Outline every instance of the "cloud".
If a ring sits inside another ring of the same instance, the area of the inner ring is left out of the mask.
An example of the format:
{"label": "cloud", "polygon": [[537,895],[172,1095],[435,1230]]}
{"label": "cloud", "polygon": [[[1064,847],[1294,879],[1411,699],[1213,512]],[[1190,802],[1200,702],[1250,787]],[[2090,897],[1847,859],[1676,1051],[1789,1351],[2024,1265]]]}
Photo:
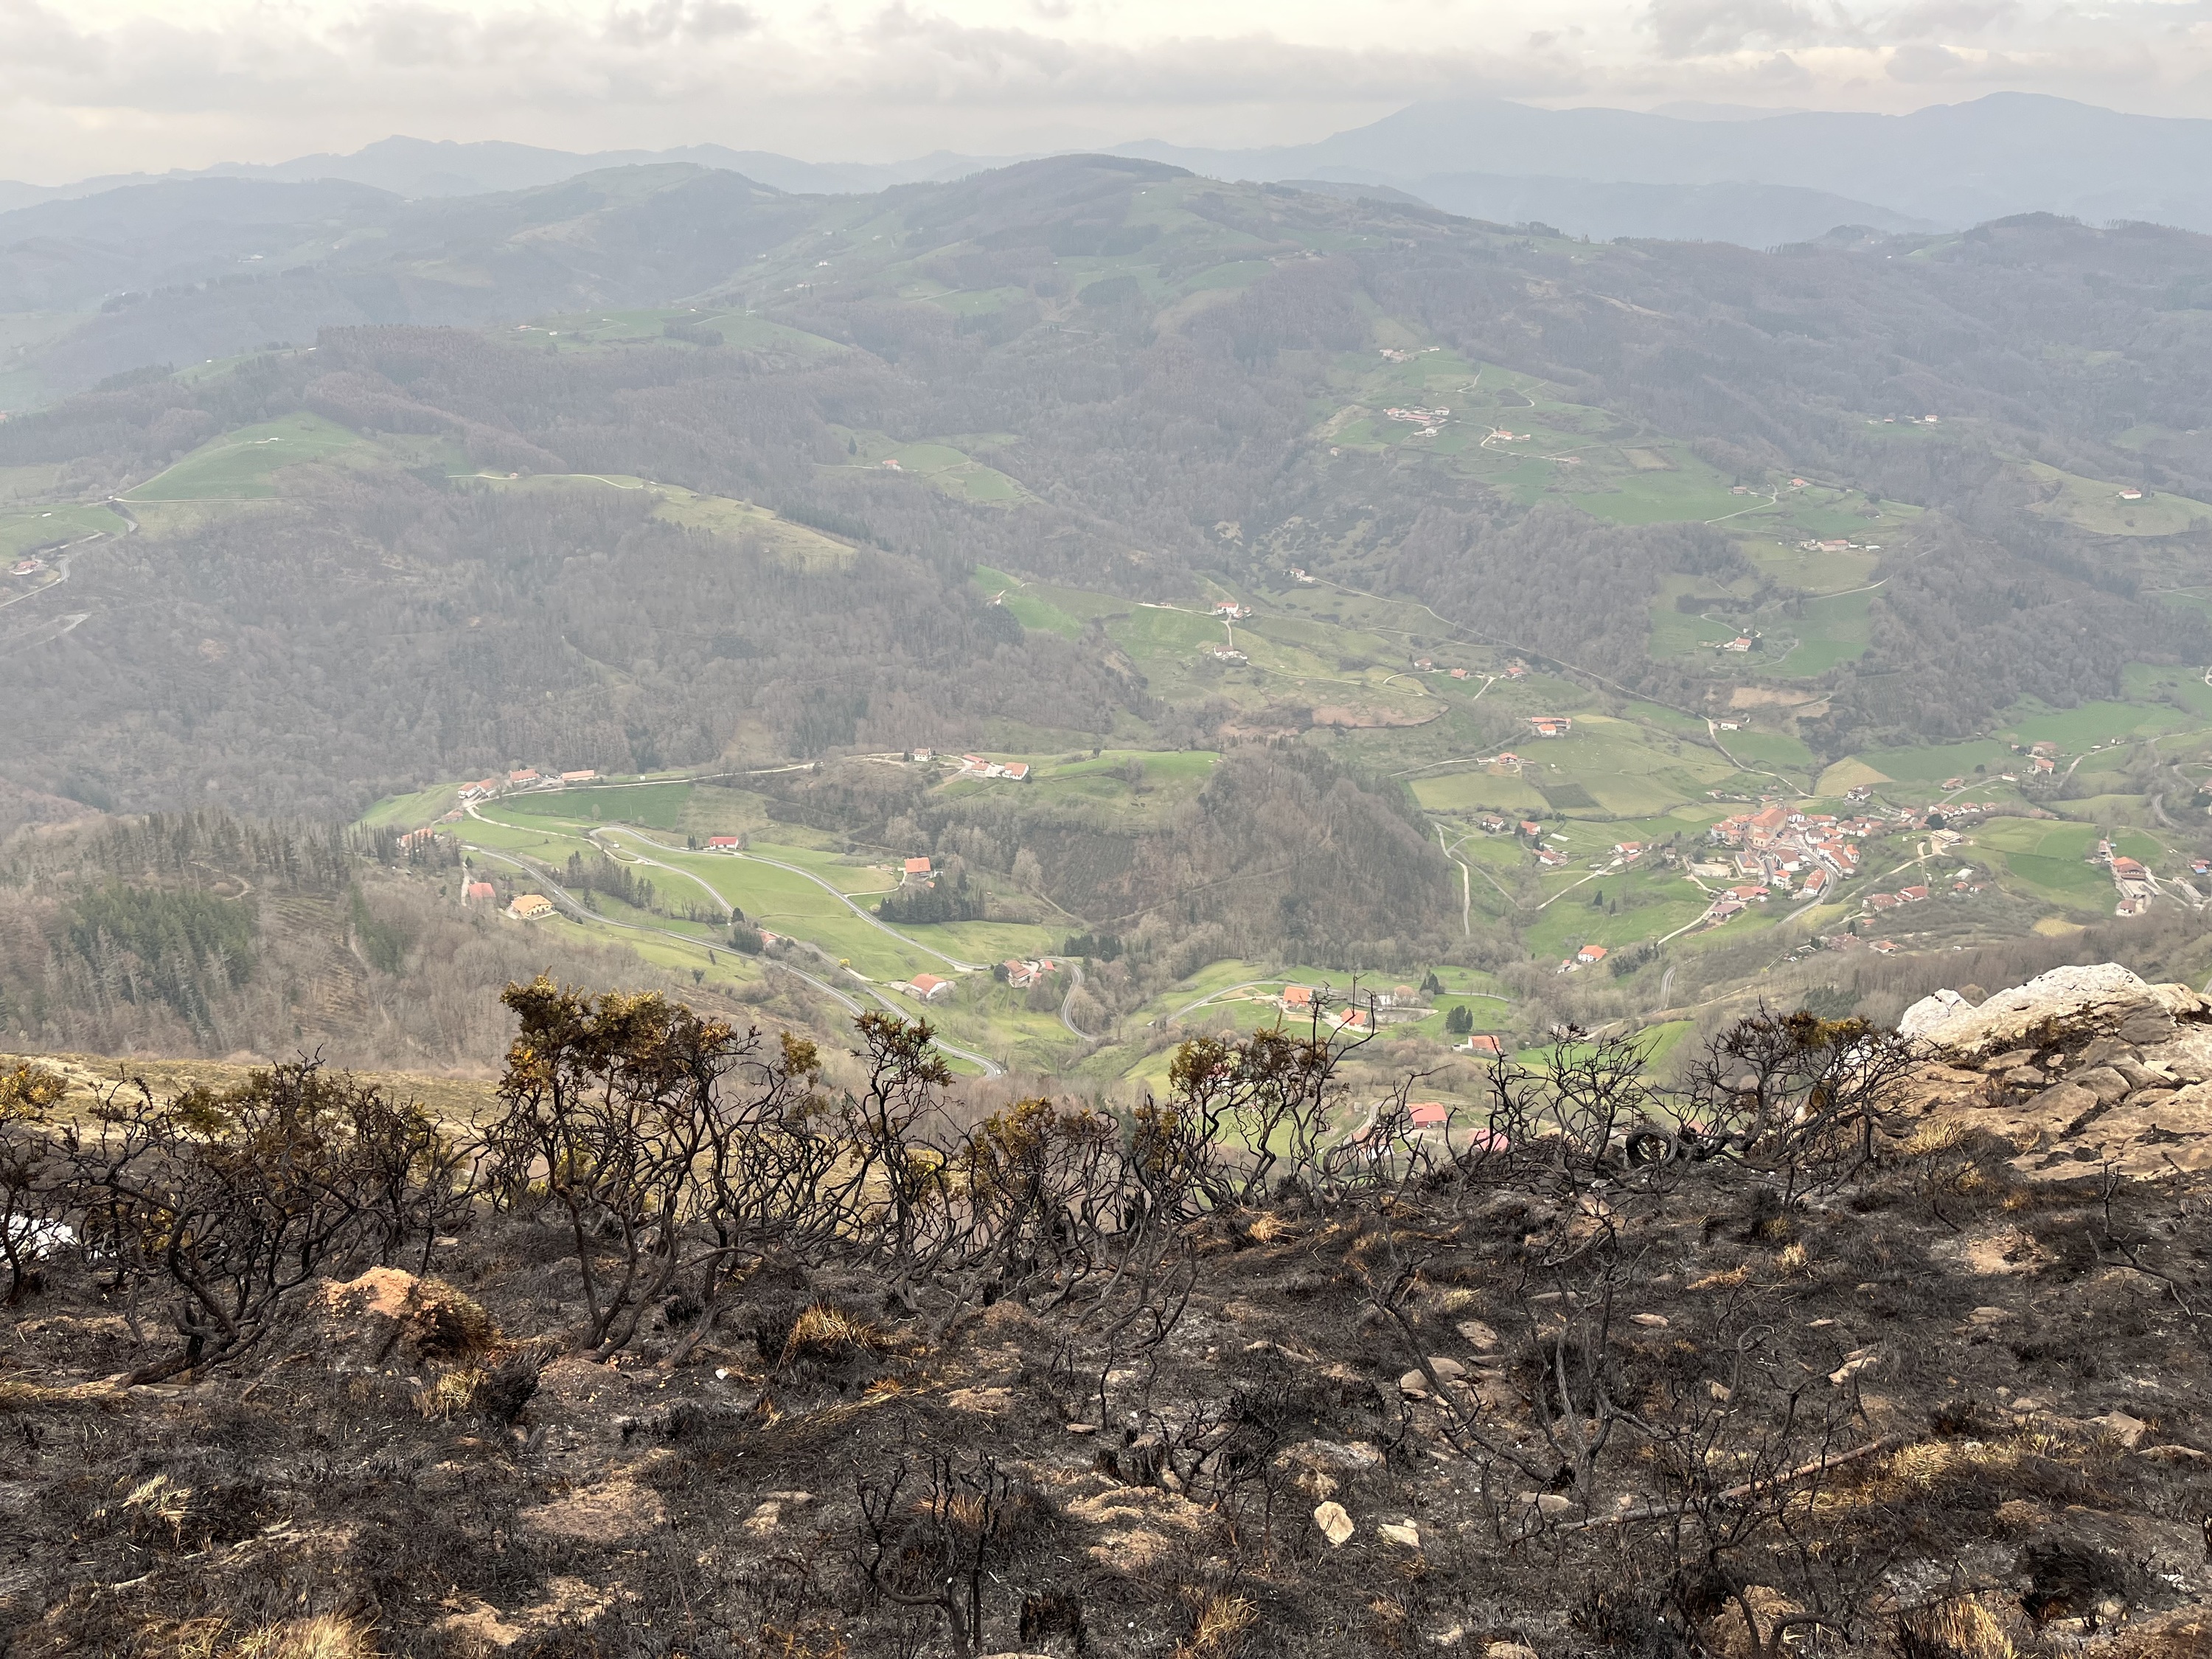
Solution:
{"label": "cloud", "polygon": [[0,148],[8,171],[41,179],[351,149],[396,131],[435,138],[504,137],[574,149],[720,143],[828,159],[885,159],[947,148],[989,155],[1153,137],[1214,147],[1310,141],[1426,98],[1489,94],[1557,103],[1747,102],[1889,109],[2011,86],[2168,113],[2212,114],[2212,0],[2106,0],[2094,15],[2064,0],[1650,0],[1627,19],[1607,0],[1492,0],[1478,14],[1432,4],[1366,9],[1222,0],[1205,13],[1164,0],[108,0],[98,13],[44,0],[0,0]]}
{"label": "cloud", "polygon": [[1786,46],[1809,43],[1820,34],[1820,27],[1809,6],[1798,0],[1651,0],[1647,21],[1662,57],[1676,58],[1739,52],[1754,45]]}

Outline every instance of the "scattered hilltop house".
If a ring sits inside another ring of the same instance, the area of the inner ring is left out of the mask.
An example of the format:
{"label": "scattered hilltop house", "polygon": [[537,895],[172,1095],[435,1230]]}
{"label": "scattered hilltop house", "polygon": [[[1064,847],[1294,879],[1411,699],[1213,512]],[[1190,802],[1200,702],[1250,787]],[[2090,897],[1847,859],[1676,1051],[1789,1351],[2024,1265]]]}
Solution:
{"label": "scattered hilltop house", "polygon": [[532,787],[541,781],[541,775],[533,769],[523,769],[511,771],[507,780],[510,787]]}
{"label": "scattered hilltop house", "polygon": [[1947,791],[1962,788],[1965,785],[1964,776],[1954,776],[1944,780],[1941,787]]}
{"label": "scattered hilltop house", "polygon": [[2112,872],[2117,881],[2143,881],[2148,873],[2143,865],[2130,857],[2117,855],[2111,860]]}
{"label": "scattered hilltop house", "polygon": [[1000,769],[1000,775],[1012,781],[1026,781],[1030,774],[1030,766],[1024,763],[1008,763]]}
{"label": "scattered hilltop house", "polygon": [[1371,1031],[1372,1026],[1367,1010],[1362,1008],[1346,1007],[1332,1017],[1333,1022],[1338,1030]]}
{"label": "scattered hilltop house", "polygon": [[2030,753],[2037,756],[2055,757],[2058,752],[2058,746],[2055,742],[2045,740],[2033,744],[2030,747]]}
{"label": "scattered hilltop house", "polygon": [[881,467],[886,470],[897,471],[903,470],[898,459],[895,458],[887,458],[880,463]]}
{"label": "scattered hilltop house", "polygon": [[1613,852],[1624,861],[1632,861],[1642,854],[1645,848],[1641,842],[1615,843]]}
{"label": "scattered hilltop house", "polygon": [[933,875],[932,860],[927,857],[913,857],[904,860],[902,868],[902,878],[906,880],[926,880]]}
{"label": "scattered hilltop house", "polygon": [[1312,988],[1298,985],[1286,985],[1278,1000],[1285,1012],[1310,1012],[1314,1006],[1315,993]]}
{"label": "scattered hilltop house", "polygon": [[1293,568],[1288,572],[1293,580],[1301,585],[1315,585],[1317,579],[1309,574],[1304,568]]}
{"label": "scattered hilltop house", "polygon": [[2039,775],[2049,775],[2055,772],[2055,760],[2051,757],[2044,755],[2035,755],[2031,757],[2032,772]]}
{"label": "scattered hilltop house", "polygon": [[1492,764],[1518,768],[1523,763],[1521,757],[1514,751],[1502,751],[1492,759]]}
{"label": "scattered hilltop house", "polygon": [[1252,614],[1250,609],[1233,600],[1222,600],[1216,603],[1213,607],[1213,613],[1216,617],[1229,620],[1244,619]]}
{"label": "scattered hilltop house", "polygon": [[1523,820],[1519,823],[1517,827],[1519,835],[1532,838],[1540,836],[1543,831],[1543,826],[1538,822]]}
{"label": "scattered hilltop house", "polygon": [[912,980],[901,988],[924,1002],[939,1002],[950,996],[953,988],[952,981],[929,974],[916,974]]}
{"label": "scattered hilltop house", "polygon": [[1571,732],[1572,725],[1571,717],[1551,715],[1529,716],[1529,722],[1535,735],[1540,738],[1563,738]]}
{"label": "scattered hilltop house", "polygon": [[1794,489],[1801,489],[1808,487],[1808,481],[1802,477],[1792,477],[1790,482],[1790,487]]}
{"label": "scattered hilltop house", "polygon": [[1540,865],[1547,868],[1563,866],[1568,860],[1568,855],[1565,853],[1549,847],[1538,848],[1536,855]]}
{"label": "scattered hilltop house", "polygon": [[1478,826],[1484,833],[1493,836],[1504,832],[1509,827],[1507,821],[1497,815],[1485,813],[1477,818]]}
{"label": "scattered hilltop house", "polygon": [[2135,488],[2124,488],[2118,492],[2122,501],[2134,501],[2142,500],[2144,493],[2142,489]]}
{"label": "scattered hilltop house", "polygon": [[10,574],[16,577],[28,577],[37,574],[46,568],[43,561],[35,557],[27,557],[15,563],[11,568]]}
{"label": "scattered hilltop house", "polygon": [[1469,676],[1468,671],[1463,667],[1455,667],[1449,671],[1449,676],[1456,680],[1465,681]]}
{"label": "scattered hilltop house", "polygon": [[1492,1057],[1502,1057],[1504,1053],[1501,1040],[1495,1035],[1480,1035],[1471,1036],[1466,1043],[1459,1046],[1467,1051]]}
{"label": "scattered hilltop house", "polygon": [[516,896],[508,907],[506,914],[512,918],[522,921],[532,921],[548,918],[556,914],[556,908],[550,900],[540,895],[526,893]]}
{"label": "scattered hilltop house", "polygon": [[1000,969],[1006,983],[1012,988],[1018,990],[1029,988],[1056,971],[1056,963],[1049,959],[1009,959],[1000,964]]}
{"label": "scattered hilltop house", "polygon": [[1753,641],[1749,636],[1739,635],[1723,644],[1719,648],[1725,651],[1735,653],[1747,653],[1752,649]]}
{"label": "scattered hilltop house", "polygon": [[739,849],[741,843],[741,837],[732,835],[714,835],[708,838],[707,846],[709,851],[725,851],[734,852]]}
{"label": "scattered hilltop house", "polygon": [[911,759],[917,763],[927,763],[933,760],[933,750],[927,748],[918,748],[911,750]]}
{"label": "scattered hilltop house", "polygon": [[563,771],[560,775],[560,781],[565,786],[592,782],[596,781],[599,775],[594,769]]}
{"label": "scattered hilltop house", "polygon": [[1877,893],[1869,896],[1865,902],[1870,909],[1881,911],[1896,908],[1901,902],[1895,895]]}
{"label": "scattered hilltop house", "polygon": [[1905,902],[1916,902],[1924,901],[1929,897],[1929,889],[1924,884],[1916,884],[1899,890],[1898,896],[1899,900]]}
{"label": "scattered hilltop house", "polygon": [[1516,659],[1509,662],[1506,670],[1507,678],[1517,681],[1526,677],[1530,671],[1525,663]]}
{"label": "scattered hilltop house", "polygon": [[402,849],[410,849],[428,846],[434,842],[436,833],[434,827],[424,827],[399,836],[398,844]]}
{"label": "scattered hilltop house", "polygon": [[1604,959],[1607,953],[1607,947],[1596,945],[1586,945],[1578,949],[1573,960],[1577,966],[1592,965]]}
{"label": "scattered hilltop house", "polygon": [[1224,645],[1217,645],[1212,647],[1211,654],[1217,661],[1228,665],[1244,665],[1249,660],[1245,653],[1231,647]]}
{"label": "scattered hilltop house", "polygon": [[463,898],[464,903],[488,902],[495,900],[495,890],[491,883],[481,881],[471,881],[464,887]]}
{"label": "scattered hilltop house", "polygon": [[1425,1102],[1410,1105],[1407,1111],[1410,1126],[1417,1129],[1442,1128],[1449,1121],[1449,1111],[1441,1103]]}

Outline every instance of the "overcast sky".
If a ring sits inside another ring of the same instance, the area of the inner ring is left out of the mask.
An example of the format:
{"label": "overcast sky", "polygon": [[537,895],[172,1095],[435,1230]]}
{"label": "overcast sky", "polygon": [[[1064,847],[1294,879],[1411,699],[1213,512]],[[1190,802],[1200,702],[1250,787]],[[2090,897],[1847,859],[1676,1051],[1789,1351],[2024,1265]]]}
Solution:
{"label": "overcast sky", "polygon": [[576,150],[712,142],[821,160],[888,160],[941,149],[995,155],[1146,138],[1230,146],[1313,140],[1429,96],[1490,93],[1539,102],[1653,107],[1680,101],[1901,112],[2006,88],[2049,92],[2142,112],[2212,117],[2212,0],[2076,6],[2031,0],[0,0],[0,175],[46,184],[96,173],[346,151],[395,131],[428,138],[507,138]]}

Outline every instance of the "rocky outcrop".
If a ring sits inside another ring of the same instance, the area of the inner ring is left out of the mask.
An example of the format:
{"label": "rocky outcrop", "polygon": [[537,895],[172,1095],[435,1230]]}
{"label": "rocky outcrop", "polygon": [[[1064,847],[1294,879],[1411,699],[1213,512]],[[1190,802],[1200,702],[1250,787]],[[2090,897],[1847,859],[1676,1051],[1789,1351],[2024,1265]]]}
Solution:
{"label": "rocky outcrop", "polygon": [[1958,1119],[2008,1139],[2018,1149],[2017,1169],[2047,1177],[2113,1167],[2126,1176],[2149,1176],[2212,1169],[2212,1006],[2186,985],[2148,983],[2118,963],[2055,969],[1976,1006],[1945,991],[1912,1005],[1899,1023],[1900,1032],[1922,1044],[1929,1060],[1918,1081],[1922,1105],[1935,1115]]}
{"label": "rocky outcrop", "polygon": [[1900,1034],[1923,1042],[1954,1062],[1978,1060],[2000,1051],[2057,1043],[2073,1038],[2110,1034],[2134,1045],[2154,1044],[2172,1039],[2179,1021],[2203,1017],[2207,1006],[2197,993],[2182,985],[2152,985],[2118,963],[2054,969],[2013,989],[1996,994],[1977,1006],[1952,991],[1941,991],[1910,1006],[1898,1024]]}

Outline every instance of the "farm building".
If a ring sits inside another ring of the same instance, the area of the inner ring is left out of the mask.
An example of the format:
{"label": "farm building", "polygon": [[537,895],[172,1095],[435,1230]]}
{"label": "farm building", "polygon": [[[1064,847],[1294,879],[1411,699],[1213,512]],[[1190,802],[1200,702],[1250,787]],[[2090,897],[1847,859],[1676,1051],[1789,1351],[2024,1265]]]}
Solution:
{"label": "farm building", "polygon": [[543,896],[535,894],[520,894],[510,902],[506,914],[512,918],[523,921],[532,921],[549,918],[556,912],[552,902]]}
{"label": "farm building", "polygon": [[917,975],[902,988],[925,1002],[938,1002],[950,996],[954,988],[951,981],[925,973]]}

